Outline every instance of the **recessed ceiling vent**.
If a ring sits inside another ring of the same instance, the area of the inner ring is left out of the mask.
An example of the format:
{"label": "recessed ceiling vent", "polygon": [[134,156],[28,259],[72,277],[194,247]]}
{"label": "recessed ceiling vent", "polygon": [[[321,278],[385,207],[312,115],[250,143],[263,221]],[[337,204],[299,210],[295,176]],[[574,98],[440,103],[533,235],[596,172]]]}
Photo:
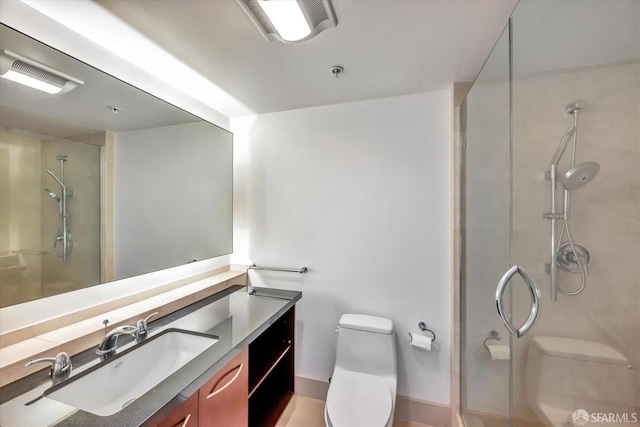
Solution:
{"label": "recessed ceiling vent", "polygon": [[330,0],[237,0],[254,23],[268,40],[289,43],[301,42],[310,39],[326,29],[337,26],[337,19]]}
{"label": "recessed ceiling vent", "polygon": [[82,81],[51,68],[45,65],[7,50],[2,50],[0,53],[0,77],[19,83],[50,94],[58,94],[66,92],[84,83]]}

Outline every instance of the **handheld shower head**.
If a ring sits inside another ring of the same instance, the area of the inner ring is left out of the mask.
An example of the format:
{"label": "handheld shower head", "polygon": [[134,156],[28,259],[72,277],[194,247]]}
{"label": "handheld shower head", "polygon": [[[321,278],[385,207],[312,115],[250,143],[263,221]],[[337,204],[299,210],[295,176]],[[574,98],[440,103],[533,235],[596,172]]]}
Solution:
{"label": "handheld shower head", "polygon": [[44,190],[50,197],[55,199],[56,201],[60,202],[61,199],[57,196],[54,192],[47,188],[44,188]]}
{"label": "handheld shower head", "polygon": [[552,159],[551,164],[557,166],[563,156],[566,149],[569,141],[571,137],[575,134],[577,130],[575,126],[571,126],[573,127],[568,128],[563,136],[561,141]]}
{"label": "handheld shower head", "polygon": [[593,180],[599,172],[600,168],[599,164],[594,162],[586,162],[577,165],[565,173],[562,179],[563,186],[568,190],[575,190],[584,186]]}

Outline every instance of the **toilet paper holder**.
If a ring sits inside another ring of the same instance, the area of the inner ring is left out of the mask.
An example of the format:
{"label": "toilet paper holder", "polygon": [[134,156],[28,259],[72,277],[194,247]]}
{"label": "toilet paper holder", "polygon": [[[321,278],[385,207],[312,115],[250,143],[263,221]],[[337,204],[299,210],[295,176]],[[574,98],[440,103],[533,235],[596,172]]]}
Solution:
{"label": "toilet paper holder", "polygon": [[483,344],[483,345],[488,352],[489,350],[489,349],[487,345],[487,341],[492,340],[500,341],[502,338],[497,331],[493,330],[490,333],[490,334],[491,335],[484,339]]}
{"label": "toilet paper holder", "polygon": [[[430,329],[428,329],[426,323],[421,321],[421,322],[418,323],[418,327],[421,331],[425,332],[429,332],[431,333],[433,337],[432,337],[431,341],[434,342],[436,341],[436,334]],[[409,331],[410,340],[412,336],[410,332]]]}

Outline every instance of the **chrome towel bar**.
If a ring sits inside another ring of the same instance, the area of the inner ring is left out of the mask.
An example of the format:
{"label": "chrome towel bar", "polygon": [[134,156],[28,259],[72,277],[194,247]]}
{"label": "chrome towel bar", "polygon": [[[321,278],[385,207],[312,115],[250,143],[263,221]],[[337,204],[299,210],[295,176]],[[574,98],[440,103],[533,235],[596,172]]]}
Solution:
{"label": "chrome towel bar", "polygon": [[257,264],[252,264],[247,267],[248,270],[252,270],[250,269],[256,270],[269,271],[286,272],[299,273],[301,274],[309,272],[307,267],[302,267],[298,269],[287,268],[267,267],[262,267],[255,265]]}

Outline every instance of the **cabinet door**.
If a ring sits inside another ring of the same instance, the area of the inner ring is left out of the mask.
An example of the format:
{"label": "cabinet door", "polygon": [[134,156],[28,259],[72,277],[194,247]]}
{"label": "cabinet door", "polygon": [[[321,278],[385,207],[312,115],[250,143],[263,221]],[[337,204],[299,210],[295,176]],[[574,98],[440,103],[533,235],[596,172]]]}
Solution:
{"label": "cabinet door", "polygon": [[199,427],[246,427],[248,423],[248,351],[246,349],[233,359],[199,390]]}
{"label": "cabinet door", "polygon": [[198,427],[199,418],[198,413],[198,393],[196,393],[188,399],[168,417],[158,423],[153,425],[153,427]]}

